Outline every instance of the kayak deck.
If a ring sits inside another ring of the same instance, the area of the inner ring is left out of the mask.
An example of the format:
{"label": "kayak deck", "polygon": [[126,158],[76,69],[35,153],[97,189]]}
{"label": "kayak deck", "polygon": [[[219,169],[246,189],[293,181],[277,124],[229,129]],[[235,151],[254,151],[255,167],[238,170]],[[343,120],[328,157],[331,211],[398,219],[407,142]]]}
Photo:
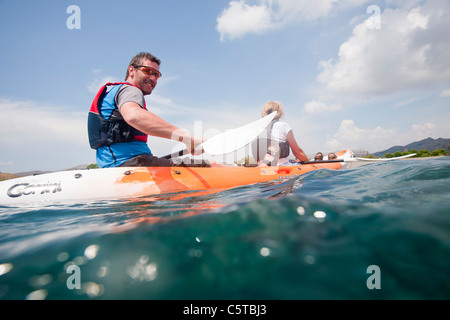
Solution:
{"label": "kayak deck", "polygon": [[276,180],[282,180],[294,178],[314,170],[323,169],[339,169],[343,166],[342,162],[307,164],[290,166],[270,167],[252,167],[230,166],[208,168],[204,167],[127,167],[84,170],[64,171],[13,179],[0,182],[0,205],[36,202],[105,199],[129,198],[183,191],[227,189],[240,186]]}

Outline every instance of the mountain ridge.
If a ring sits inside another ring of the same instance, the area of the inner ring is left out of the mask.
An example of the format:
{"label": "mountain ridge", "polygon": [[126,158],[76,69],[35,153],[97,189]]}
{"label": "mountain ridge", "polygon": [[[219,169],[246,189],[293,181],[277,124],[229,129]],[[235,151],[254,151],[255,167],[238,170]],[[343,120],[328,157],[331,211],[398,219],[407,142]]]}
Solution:
{"label": "mountain ridge", "polygon": [[428,138],[418,141],[413,142],[407,145],[401,146],[394,146],[387,149],[383,151],[379,151],[371,154],[378,157],[383,157],[387,153],[394,153],[398,151],[402,152],[406,149],[407,151],[412,150],[418,150],[416,151],[424,150],[428,150],[431,152],[440,149],[445,149],[447,152],[450,145],[450,139],[442,138],[434,139],[428,136]]}

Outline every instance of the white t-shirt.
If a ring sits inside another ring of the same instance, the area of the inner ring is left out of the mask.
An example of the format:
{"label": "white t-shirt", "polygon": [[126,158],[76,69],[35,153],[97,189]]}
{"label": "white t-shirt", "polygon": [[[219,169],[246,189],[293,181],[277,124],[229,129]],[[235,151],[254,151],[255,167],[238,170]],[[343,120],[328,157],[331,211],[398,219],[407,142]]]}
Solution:
{"label": "white t-shirt", "polygon": [[[273,125],[271,133],[271,138],[277,142],[278,143],[286,142],[287,138],[287,134],[292,130],[291,126],[287,123],[286,122],[276,121]],[[267,129],[270,129],[270,125],[269,128]]]}

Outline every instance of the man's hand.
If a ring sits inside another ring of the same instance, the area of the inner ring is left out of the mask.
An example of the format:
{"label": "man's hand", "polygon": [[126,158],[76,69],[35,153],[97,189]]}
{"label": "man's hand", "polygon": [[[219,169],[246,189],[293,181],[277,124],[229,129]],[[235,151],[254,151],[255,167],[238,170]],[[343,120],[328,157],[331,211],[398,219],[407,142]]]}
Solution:
{"label": "man's hand", "polygon": [[201,147],[201,143],[205,141],[204,137],[196,136],[191,135],[191,137],[190,141],[184,141],[188,149],[192,155],[198,155],[203,153],[204,151],[202,145]]}

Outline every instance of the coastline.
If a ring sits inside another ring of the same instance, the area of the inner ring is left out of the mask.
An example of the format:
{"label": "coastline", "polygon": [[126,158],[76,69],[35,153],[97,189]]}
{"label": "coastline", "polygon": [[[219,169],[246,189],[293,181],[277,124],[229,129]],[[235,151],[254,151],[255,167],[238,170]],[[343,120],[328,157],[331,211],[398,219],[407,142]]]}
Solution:
{"label": "coastline", "polygon": [[20,177],[20,176],[14,174],[6,173],[1,173],[0,171],[0,181],[7,180]]}

